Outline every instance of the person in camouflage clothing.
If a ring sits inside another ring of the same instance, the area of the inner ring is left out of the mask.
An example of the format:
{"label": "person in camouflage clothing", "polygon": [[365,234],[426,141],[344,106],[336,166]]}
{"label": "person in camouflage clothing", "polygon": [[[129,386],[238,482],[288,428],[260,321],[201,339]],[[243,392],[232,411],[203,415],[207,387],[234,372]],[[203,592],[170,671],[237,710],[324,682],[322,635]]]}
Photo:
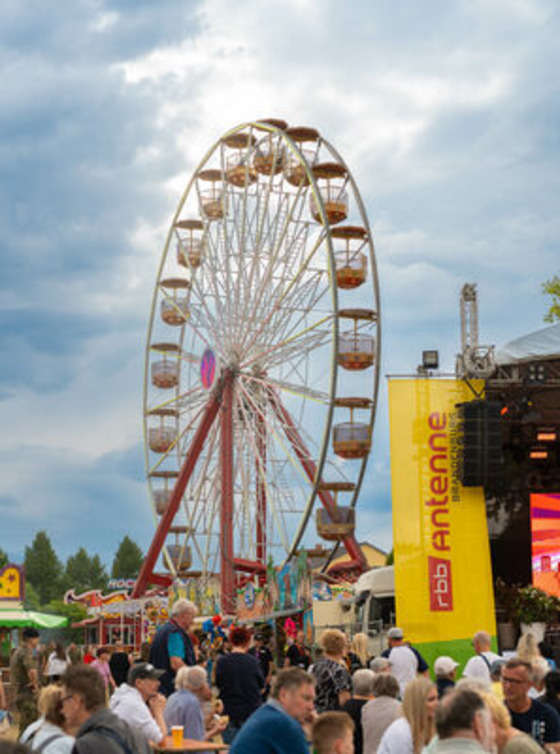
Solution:
{"label": "person in camouflage clothing", "polygon": [[37,697],[39,686],[38,664],[34,654],[39,642],[39,632],[33,628],[24,628],[22,645],[13,654],[10,664],[10,681],[13,685],[16,693],[15,705],[19,715],[19,730],[20,734],[32,723],[38,718]]}

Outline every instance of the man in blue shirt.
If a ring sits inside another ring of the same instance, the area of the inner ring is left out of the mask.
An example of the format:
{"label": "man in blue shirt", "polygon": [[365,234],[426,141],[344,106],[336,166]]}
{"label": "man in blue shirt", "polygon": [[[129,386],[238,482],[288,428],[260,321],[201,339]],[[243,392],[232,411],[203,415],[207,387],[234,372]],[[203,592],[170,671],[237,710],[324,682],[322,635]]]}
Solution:
{"label": "man in blue shirt", "polygon": [[290,668],[280,671],[274,680],[270,700],[250,716],[237,735],[230,750],[230,754],[309,754],[309,747],[302,726],[313,720],[315,691],[313,677],[300,668]]}
{"label": "man in blue shirt", "polygon": [[197,607],[187,599],[179,599],[173,605],[171,611],[171,619],[159,629],[153,641],[150,652],[150,661],[155,667],[165,671],[161,679],[161,692],[168,696],[174,691],[174,679],[177,672],[181,667],[196,665],[196,659],[192,643],[188,631],[197,613]]}
{"label": "man in blue shirt", "polygon": [[512,726],[530,735],[542,746],[547,745],[552,751],[560,751],[560,717],[557,711],[541,701],[529,698],[529,691],[532,685],[531,674],[532,670],[530,664],[517,658],[512,658],[503,665],[501,678],[505,702],[511,716]]}

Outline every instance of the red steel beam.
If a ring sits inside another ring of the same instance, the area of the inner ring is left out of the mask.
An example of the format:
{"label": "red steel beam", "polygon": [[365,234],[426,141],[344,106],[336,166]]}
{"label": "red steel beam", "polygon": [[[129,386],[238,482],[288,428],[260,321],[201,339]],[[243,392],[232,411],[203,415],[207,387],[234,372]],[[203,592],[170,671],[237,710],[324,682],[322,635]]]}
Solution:
{"label": "red steel beam", "polygon": [[233,558],[234,566],[236,571],[240,571],[254,573],[266,573],[266,564],[257,561],[247,560],[249,559]]}
{"label": "red steel beam", "polygon": [[154,575],[154,568],[173,520],[178,510],[183,495],[189,480],[193,472],[209,431],[218,413],[225,385],[231,382],[231,373],[226,372],[211,395],[206,405],[202,418],[196,431],[174,486],[171,497],[154,535],[152,542],[137,579],[131,597],[136,598],[142,596],[151,582],[158,583],[157,579]]}
{"label": "red steel beam", "polygon": [[220,529],[221,599],[221,609],[224,614],[234,614],[236,607],[236,587],[233,551],[233,517],[234,509],[233,446],[233,380],[228,380],[223,389],[220,421],[221,427],[220,450],[221,492]]}
{"label": "red steel beam", "polygon": [[[310,482],[315,485],[317,471],[317,467],[310,454],[300,434],[289,413],[274,390],[269,387],[268,391],[269,399],[274,410],[284,429],[285,433],[293,448]],[[365,558],[359,544],[353,535],[342,537],[342,542],[350,558],[349,566],[361,571],[365,570],[367,566]],[[329,491],[318,489],[318,496],[321,502],[330,515],[334,514],[336,503]]]}

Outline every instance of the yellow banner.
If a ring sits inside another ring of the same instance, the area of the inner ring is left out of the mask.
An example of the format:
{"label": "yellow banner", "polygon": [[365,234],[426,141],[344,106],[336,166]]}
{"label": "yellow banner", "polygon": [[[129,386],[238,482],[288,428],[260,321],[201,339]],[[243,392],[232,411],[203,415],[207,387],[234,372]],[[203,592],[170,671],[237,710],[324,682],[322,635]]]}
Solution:
{"label": "yellow banner", "polygon": [[[416,643],[458,642],[466,648],[467,642],[477,630],[486,630],[494,637],[496,633],[490,555],[484,495],[481,487],[464,488],[458,480],[456,471],[459,453],[456,403],[472,400],[475,396],[464,382],[452,379],[417,378],[389,380],[389,402],[391,443],[392,497],[397,623],[404,629],[406,637]],[[478,391],[482,390],[482,382],[472,386]]]}

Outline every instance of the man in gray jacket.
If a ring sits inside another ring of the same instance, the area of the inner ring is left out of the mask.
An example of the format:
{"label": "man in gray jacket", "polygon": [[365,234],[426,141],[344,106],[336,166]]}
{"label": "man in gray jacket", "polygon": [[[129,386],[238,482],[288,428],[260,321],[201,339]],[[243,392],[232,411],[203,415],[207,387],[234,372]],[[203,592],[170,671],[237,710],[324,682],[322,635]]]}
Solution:
{"label": "man in gray jacket", "polygon": [[69,668],[61,678],[62,690],[61,708],[63,716],[70,727],[77,728],[76,739],[72,754],[151,754],[151,749],[145,736],[138,731],[134,730],[106,708],[106,696],[105,687],[101,676],[95,669],[85,665],[77,665]]}

